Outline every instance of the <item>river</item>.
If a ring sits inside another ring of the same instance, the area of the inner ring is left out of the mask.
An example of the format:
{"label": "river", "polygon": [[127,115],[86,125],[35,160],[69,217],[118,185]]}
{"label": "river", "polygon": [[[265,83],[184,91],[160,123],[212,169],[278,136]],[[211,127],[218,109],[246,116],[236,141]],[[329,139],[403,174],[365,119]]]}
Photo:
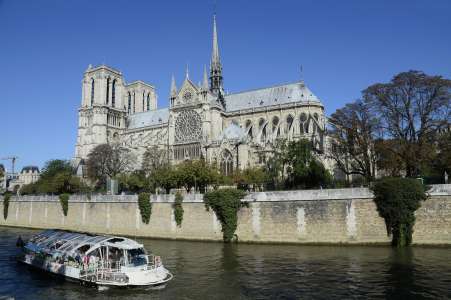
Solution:
{"label": "river", "polygon": [[0,299],[178,299],[332,299],[361,298],[420,299],[451,298],[451,248],[430,248],[416,247],[402,251],[396,251],[388,247],[254,245],[243,244],[225,245],[221,243],[174,241],[143,239],[138,239],[145,247],[162,256],[164,264],[176,277],[162,289],[120,289],[112,288],[100,291],[93,287],[84,287],[16,263],[12,258],[17,251],[15,244],[18,234],[25,238],[39,231],[24,229],[0,227]]}

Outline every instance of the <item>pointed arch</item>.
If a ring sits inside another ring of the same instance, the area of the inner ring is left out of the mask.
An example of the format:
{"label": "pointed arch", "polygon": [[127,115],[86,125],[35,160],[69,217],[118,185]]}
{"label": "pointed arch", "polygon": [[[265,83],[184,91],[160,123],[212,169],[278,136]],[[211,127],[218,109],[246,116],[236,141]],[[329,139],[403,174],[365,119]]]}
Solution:
{"label": "pointed arch", "polygon": [[293,130],[293,126],[294,118],[291,114],[289,114],[286,119],[286,135],[288,139],[291,139],[292,134]]}
{"label": "pointed arch", "polygon": [[220,161],[220,169],[222,174],[226,176],[234,174],[233,173],[233,158],[232,154],[229,150],[225,149],[224,149],[221,154]]}
{"label": "pointed arch", "polygon": [[91,105],[92,107],[94,103],[95,91],[95,81],[93,77],[91,80],[91,96],[90,103],[91,101]]}
{"label": "pointed arch", "polygon": [[147,106],[146,104],[147,108],[147,111],[151,110],[150,109],[150,93],[148,93],[147,96]]}
{"label": "pointed arch", "polygon": [[253,140],[253,125],[251,120],[247,120],[245,124],[245,128],[247,136],[250,139],[248,140]]}
{"label": "pointed arch", "polygon": [[128,106],[127,110],[130,115],[131,111],[131,107],[132,103],[131,98],[131,94],[132,93],[128,92]]}
{"label": "pointed arch", "polygon": [[105,102],[108,106],[109,102],[109,93],[110,83],[110,79],[108,76],[106,86],[106,102]]}
{"label": "pointed arch", "polygon": [[268,122],[263,118],[262,117],[259,121],[258,125],[259,127],[259,135],[260,139],[259,139],[261,143],[265,143],[267,138],[267,126]]}
{"label": "pointed arch", "polygon": [[272,120],[272,138],[275,139],[279,137],[280,135],[280,121],[278,116],[274,116]]}
{"label": "pointed arch", "polygon": [[112,103],[112,107],[115,107],[115,103],[116,91],[116,80],[115,78],[112,82],[112,97],[111,95]]}

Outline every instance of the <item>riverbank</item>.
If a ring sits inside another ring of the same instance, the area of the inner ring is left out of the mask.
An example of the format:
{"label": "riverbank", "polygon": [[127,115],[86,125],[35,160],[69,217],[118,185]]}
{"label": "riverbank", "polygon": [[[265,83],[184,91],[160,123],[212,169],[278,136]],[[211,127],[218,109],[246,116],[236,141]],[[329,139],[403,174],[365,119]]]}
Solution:
{"label": "riverbank", "polygon": [[[391,239],[387,236],[384,220],[379,217],[370,190],[363,188],[347,189],[267,192],[251,193],[243,200],[249,202],[249,206],[241,209],[238,215],[238,227],[236,232],[239,241],[248,243],[325,244],[355,245],[368,244],[389,244]],[[174,195],[155,195],[151,196],[152,210],[149,224],[143,224],[137,202],[137,196],[94,196],[90,198],[77,195],[70,197],[68,215],[64,216],[57,196],[35,196],[11,197],[6,221],[1,217],[0,225],[33,228],[56,228],[97,233],[166,239],[210,241],[222,241],[221,225],[213,212],[206,210],[200,194],[185,195],[183,203],[184,215],[180,228],[175,222],[173,210]],[[451,185],[435,185],[431,191],[429,198],[416,213],[416,223],[414,228],[413,243],[417,245],[451,245]],[[0,201],[0,209],[3,210],[3,201]]]}

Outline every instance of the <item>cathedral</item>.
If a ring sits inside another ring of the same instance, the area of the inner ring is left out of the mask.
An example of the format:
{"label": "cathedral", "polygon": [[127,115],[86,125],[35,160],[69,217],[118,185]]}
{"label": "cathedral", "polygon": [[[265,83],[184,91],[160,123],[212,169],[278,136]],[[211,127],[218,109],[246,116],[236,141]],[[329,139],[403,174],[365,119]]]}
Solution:
{"label": "cathedral", "polygon": [[75,162],[81,167],[91,150],[97,145],[107,143],[119,143],[133,152],[136,156],[136,164],[133,168],[140,168],[143,154],[149,147],[156,147],[167,150],[171,165],[187,159],[203,159],[208,163],[217,165],[226,176],[235,170],[264,165],[278,139],[294,140],[304,138],[311,140],[320,157],[324,158],[326,121],[323,104],[302,81],[233,93],[225,93],[223,85],[223,68],[220,57],[215,16],[213,22],[212,47],[209,72],[204,68],[203,79],[199,86],[192,82],[187,71],[183,82],[178,88],[173,76],[170,91],[169,107],[159,108],[157,104],[157,95],[154,85],[142,81],[126,82],[120,71],[104,65],[96,67],[89,66],[85,72],[82,83],[82,99],[79,114],[78,133],[75,154]]}

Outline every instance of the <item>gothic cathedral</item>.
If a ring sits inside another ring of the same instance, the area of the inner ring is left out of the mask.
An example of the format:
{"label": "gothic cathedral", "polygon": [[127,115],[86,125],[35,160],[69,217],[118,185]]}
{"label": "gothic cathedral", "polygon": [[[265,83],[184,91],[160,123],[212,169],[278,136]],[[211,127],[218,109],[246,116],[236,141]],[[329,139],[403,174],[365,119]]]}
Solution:
{"label": "gothic cathedral", "polygon": [[173,76],[171,85],[169,107],[165,108],[158,108],[155,87],[142,81],[126,83],[121,72],[105,65],[94,67],[89,66],[84,74],[82,86],[82,99],[79,114],[78,133],[75,154],[75,161],[78,166],[82,166],[89,153],[95,146],[105,143],[118,143],[130,149],[137,157],[135,168],[140,168],[143,153],[150,147],[156,147],[167,150],[169,159],[172,164],[188,159],[203,159],[212,164],[216,164],[224,174],[231,174],[233,170],[263,165],[277,139],[284,138],[290,140],[303,138],[310,139],[321,157],[325,150],[325,123],[324,108],[321,102],[302,81],[229,94],[224,92],[222,70],[217,37],[216,18],[213,18],[213,40],[209,74],[205,68],[201,85],[196,85],[190,80],[188,71],[179,89]]}

